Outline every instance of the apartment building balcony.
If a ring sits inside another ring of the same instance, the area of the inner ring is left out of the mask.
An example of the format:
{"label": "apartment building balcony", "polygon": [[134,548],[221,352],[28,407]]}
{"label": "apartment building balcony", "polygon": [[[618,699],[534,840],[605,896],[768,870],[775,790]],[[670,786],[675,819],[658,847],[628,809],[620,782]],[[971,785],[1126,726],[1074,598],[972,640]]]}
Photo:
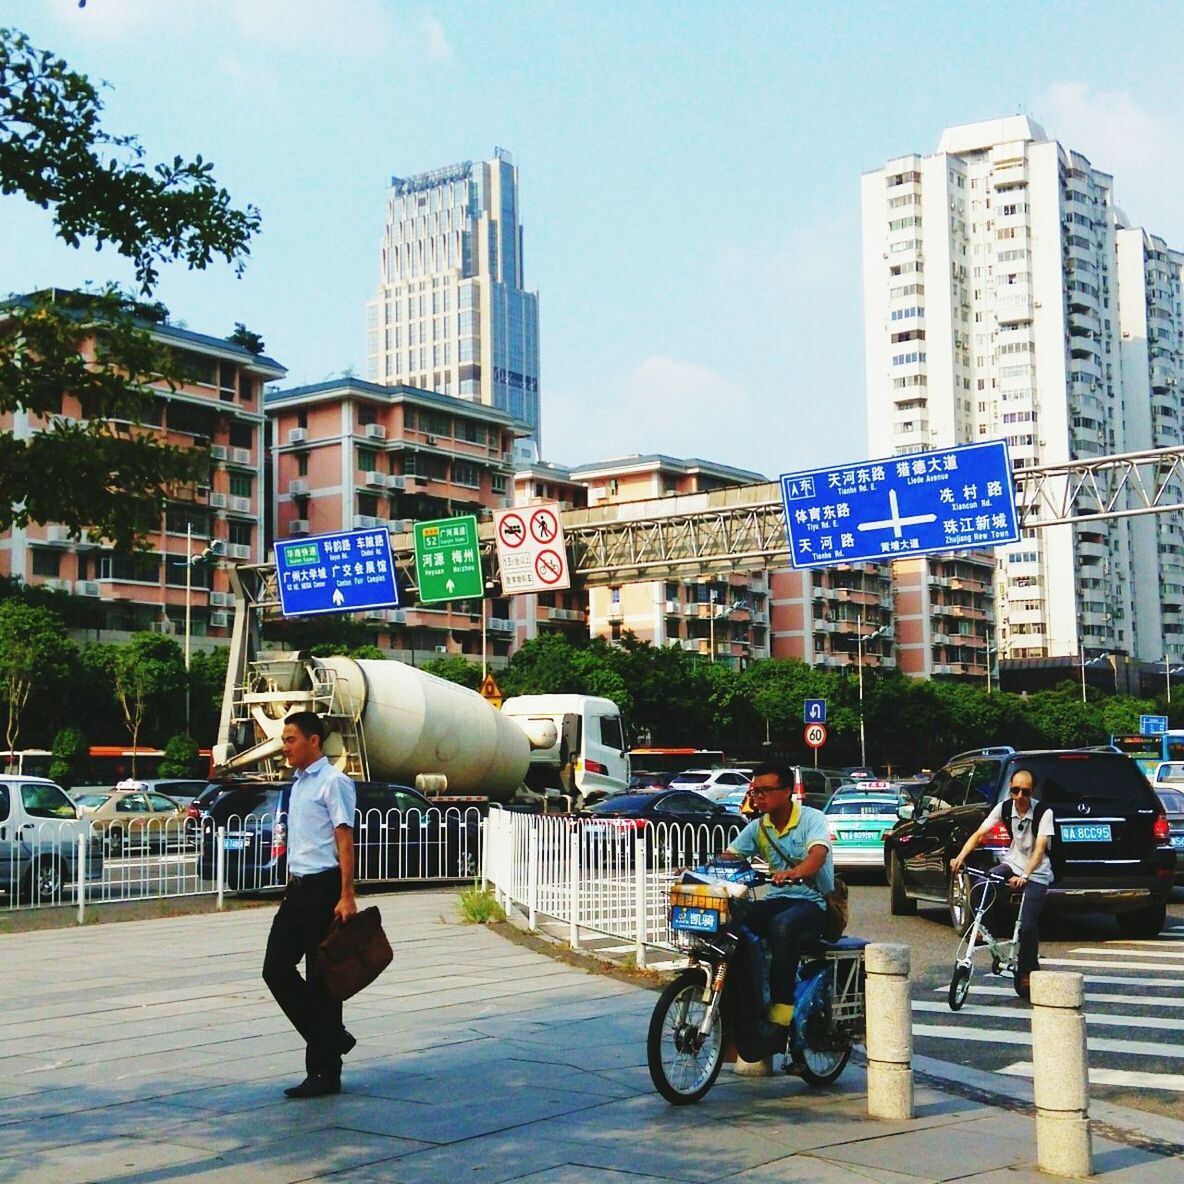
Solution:
{"label": "apartment building balcony", "polygon": [[1101,319],[1093,310],[1075,309],[1071,305],[1068,320],[1071,335],[1080,334],[1086,334],[1093,338],[1101,334]]}
{"label": "apartment building balcony", "polygon": [[610,603],[607,608],[605,615],[609,621],[621,621],[623,618],[623,609],[621,603]]}
{"label": "apartment building balcony", "polygon": [[955,576],[950,579],[949,586],[952,590],[959,590],[971,593],[982,594],[986,593],[990,586],[989,582],[985,579],[962,576]]}

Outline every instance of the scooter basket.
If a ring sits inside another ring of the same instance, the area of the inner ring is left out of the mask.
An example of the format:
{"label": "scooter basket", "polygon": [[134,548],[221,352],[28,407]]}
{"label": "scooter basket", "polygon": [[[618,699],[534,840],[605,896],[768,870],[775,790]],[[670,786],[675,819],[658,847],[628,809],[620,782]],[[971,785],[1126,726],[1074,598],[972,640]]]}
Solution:
{"label": "scooter basket", "polygon": [[848,1036],[856,1043],[864,1043],[866,1026],[864,943],[858,939],[845,938],[834,948],[829,949],[826,954],[832,976],[832,992],[831,1011],[834,1028]]}
{"label": "scooter basket", "polygon": [[716,932],[725,926],[729,918],[730,893],[721,885],[705,884],[676,884],[670,885],[668,921],[671,929],[677,931]]}

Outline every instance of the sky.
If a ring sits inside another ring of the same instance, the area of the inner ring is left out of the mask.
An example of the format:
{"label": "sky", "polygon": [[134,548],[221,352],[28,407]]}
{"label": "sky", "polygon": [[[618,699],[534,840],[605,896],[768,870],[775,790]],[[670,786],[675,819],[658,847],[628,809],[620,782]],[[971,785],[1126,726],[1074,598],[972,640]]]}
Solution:
{"label": "sky", "polygon": [[[1115,178],[1116,201],[1131,221],[1184,248],[1184,93],[1178,73],[1184,6],[1168,3],[1039,2],[752,3],[697,0],[520,0],[420,3],[391,0],[86,0],[0,0],[0,23],[18,28],[104,88],[104,127],[138,136],[152,160],[202,154],[238,204],[256,204],[264,219],[242,279],[223,263],[199,273],[169,268],[156,291],[179,324],[221,337],[242,321],[288,371],[287,386],[365,372],[365,302],[374,296],[388,180],[508,149],[519,169],[526,285],[540,295],[542,457],[571,466],[640,452],[699,458],[775,475],[867,458],[859,231],[859,176],[906,152],[933,153],[943,127],[1023,112]],[[0,197],[0,292],[131,280],[130,270],[113,251],[73,250],[55,240],[48,216],[15,195]]]}

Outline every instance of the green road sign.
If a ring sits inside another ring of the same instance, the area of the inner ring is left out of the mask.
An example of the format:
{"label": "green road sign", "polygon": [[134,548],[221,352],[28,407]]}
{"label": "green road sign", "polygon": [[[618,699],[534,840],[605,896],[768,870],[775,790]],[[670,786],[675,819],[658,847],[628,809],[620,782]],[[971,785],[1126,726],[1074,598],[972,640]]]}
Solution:
{"label": "green road sign", "polygon": [[429,603],[458,599],[483,598],[484,590],[478,542],[477,518],[470,515],[415,524],[415,547],[420,603]]}

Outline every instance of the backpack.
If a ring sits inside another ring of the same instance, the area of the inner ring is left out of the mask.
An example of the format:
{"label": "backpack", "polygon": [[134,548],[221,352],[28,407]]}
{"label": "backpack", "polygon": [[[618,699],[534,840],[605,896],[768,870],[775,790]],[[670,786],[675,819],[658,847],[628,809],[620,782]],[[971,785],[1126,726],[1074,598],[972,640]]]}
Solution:
{"label": "backpack", "polygon": [[[1038,833],[1041,819],[1052,808],[1044,802],[1037,800],[1032,807],[1032,818],[1034,833]],[[1012,830],[1013,803],[1010,798],[1002,803],[1001,821],[1007,830],[1010,837],[1014,837]]]}

